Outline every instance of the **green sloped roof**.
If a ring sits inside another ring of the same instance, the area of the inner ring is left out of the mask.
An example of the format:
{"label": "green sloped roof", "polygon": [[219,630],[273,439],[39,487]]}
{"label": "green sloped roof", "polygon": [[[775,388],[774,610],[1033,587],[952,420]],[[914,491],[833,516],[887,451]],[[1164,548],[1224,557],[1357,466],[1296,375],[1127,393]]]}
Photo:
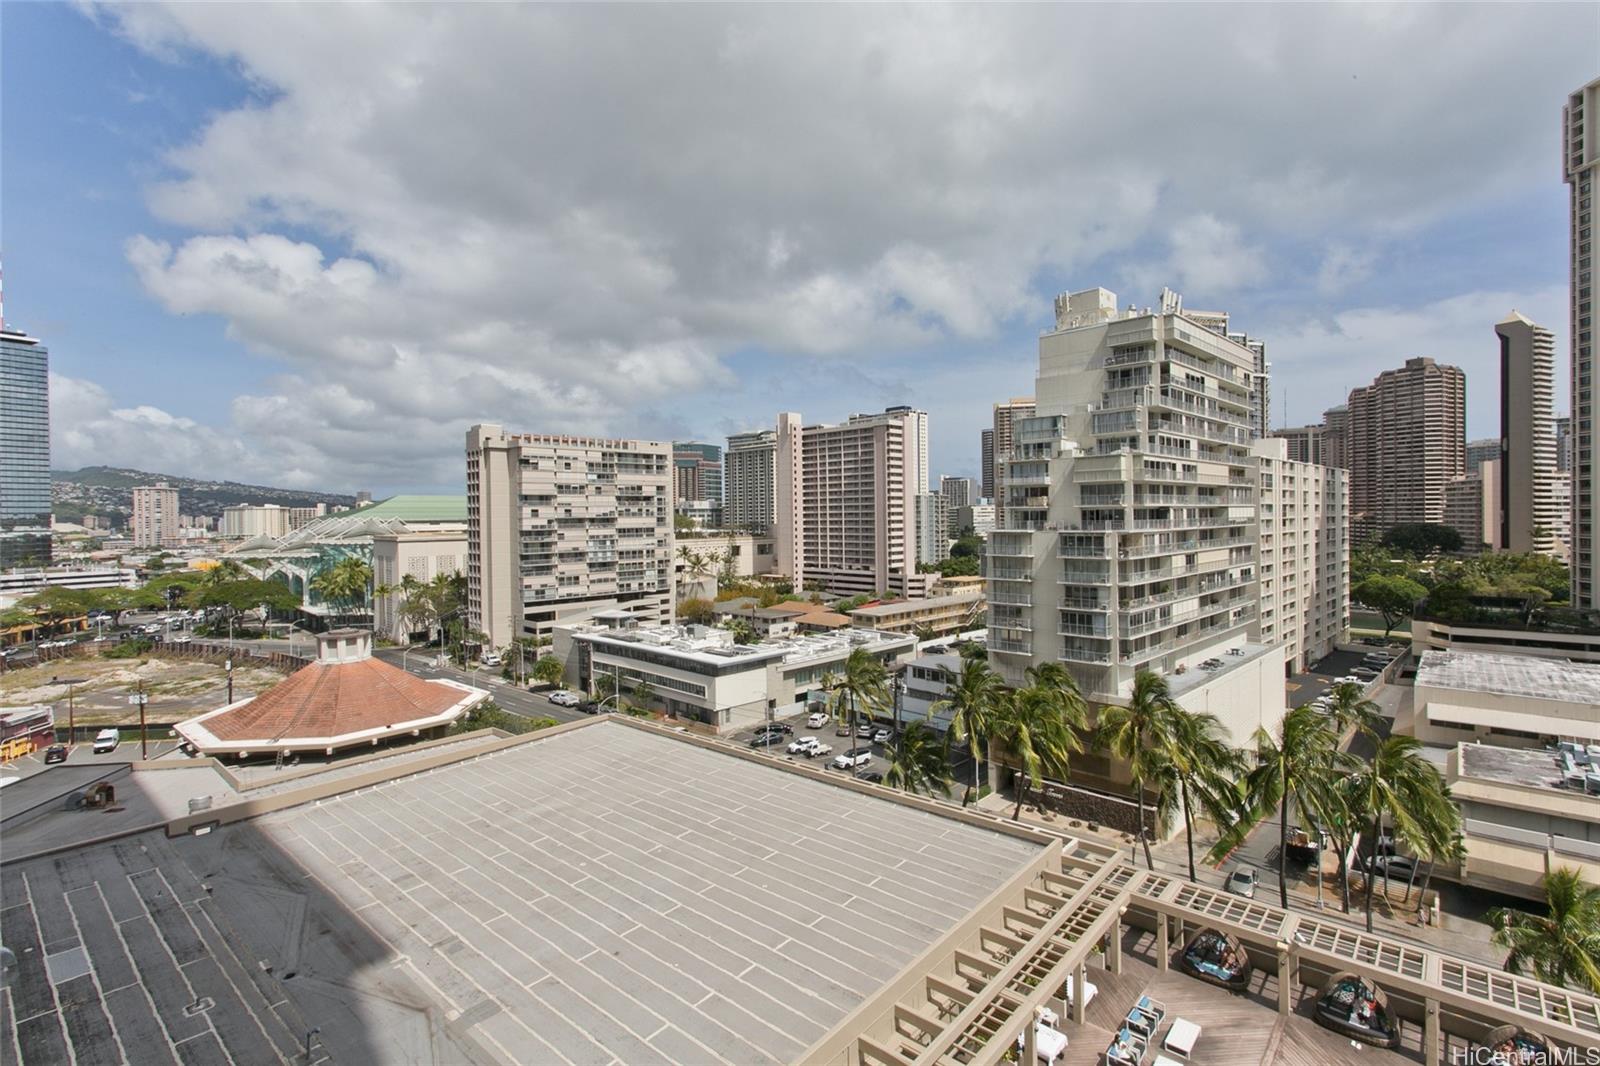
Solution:
{"label": "green sloped roof", "polygon": [[393,518],[409,522],[465,522],[467,518],[467,501],[465,495],[396,495],[385,500],[346,514],[366,518]]}

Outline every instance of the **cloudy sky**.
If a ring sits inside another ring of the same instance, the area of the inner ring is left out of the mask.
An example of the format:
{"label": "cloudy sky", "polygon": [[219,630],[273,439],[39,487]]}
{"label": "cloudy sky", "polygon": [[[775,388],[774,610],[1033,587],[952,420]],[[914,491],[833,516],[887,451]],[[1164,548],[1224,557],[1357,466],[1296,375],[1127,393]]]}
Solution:
{"label": "cloudy sky", "polygon": [[463,430],[477,420],[525,430],[715,439],[794,409],[819,422],[906,402],[930,411],[934,473],[974,475],[990,402],[1031,391],[1038,337],[1056,292],[1102,285],[1144,307],[1168,284],[1269,343],[1275,424],[1308,422],[1378,371],[1425,354],[1467,369],[1470,436],[1494,432],[1494,323],[1515,307],[1558,332],[1558,409],[1566,410],[1566,204],[1556,145],[1564,95],[1600,73],[1600,20],[1593,5],[843,7],[145,4],[126,8],[6,4],[3,20],[6,320],[47,340],[52,352],[55,467],[107,464],[325,489],[460,490]]}

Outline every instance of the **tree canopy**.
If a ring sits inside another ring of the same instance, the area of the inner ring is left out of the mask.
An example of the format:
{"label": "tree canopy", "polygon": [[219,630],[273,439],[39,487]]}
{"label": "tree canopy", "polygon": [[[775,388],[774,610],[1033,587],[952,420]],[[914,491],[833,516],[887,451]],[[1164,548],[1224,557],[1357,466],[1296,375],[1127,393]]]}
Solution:
{"label": "tree canopy", "polygon": [[1431,523],[1402,523],[1391,527],[1382,535],[1381,542],[1384,546],[1421,555],[1428,555],[1437,551],[1450,552],[1460,551],[1464,545],[1459,531],[1449,526]]}
{"label": "tree canopy", "polygon": [[1417,601],[1425,597],[1428,590],[1418,583],[1406,577],[1375,575],[1364,580],[1352,590],[1352,599],[1381,614],[1386,625],[1385,634],[1386,639],[1401,619],[1410,615]]}

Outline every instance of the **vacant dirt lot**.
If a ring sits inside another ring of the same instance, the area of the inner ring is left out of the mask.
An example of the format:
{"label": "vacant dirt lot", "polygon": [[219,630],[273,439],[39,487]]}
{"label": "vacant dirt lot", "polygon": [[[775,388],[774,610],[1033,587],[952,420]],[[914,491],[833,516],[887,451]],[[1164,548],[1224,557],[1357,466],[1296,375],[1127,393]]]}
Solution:
{"label": "vacant dirt lot", "polygon": [[[71,686],[78,726],[137,723],[139,710],[126,701],[141,680],[148,698],[146,716],[159,721],[186,717],[223,705],[227,697],[226,671],[219,665],[176,658],[168,659],[153,656],[143,659],[78,658],[54,661],[0,675],[0,704],[11,706],[45,703],[57,704],[58,721],[66,717],[68,689],[65,678],[80,682]],[[238,700],[265,690],[285,676],[275,669],[241,665],[234,670],[234,698]]]}

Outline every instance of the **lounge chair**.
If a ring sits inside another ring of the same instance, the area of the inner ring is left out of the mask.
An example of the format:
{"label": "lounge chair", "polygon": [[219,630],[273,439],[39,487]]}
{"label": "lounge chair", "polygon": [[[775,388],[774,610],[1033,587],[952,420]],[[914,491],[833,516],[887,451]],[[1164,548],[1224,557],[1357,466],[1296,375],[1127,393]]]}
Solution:
{"label": "lounge chair", "polygon": [[1158,1022],[1166,1016],[1167,1010],[1164,1004],[1147,995],[1142,995],[1133,1008],[1145,1014],[1154,1016]]}
{"label": "lounge chair", "polygon": [[1105,1056],[1107,1063],[1115,1063],[1124,1066],[1139,1066],[1145,1056],[1148,1045],[1128,1028],[1124,1026],[1107,1050]]}
{"label": "lounge chair", "polygon": [[1153,1015],[1147,1015],[1135,1007],[1129,1011],[1124,1020],[1124,1027],[1146,1041],[1151,1040],[1160,1025],[1160,1017]]}

